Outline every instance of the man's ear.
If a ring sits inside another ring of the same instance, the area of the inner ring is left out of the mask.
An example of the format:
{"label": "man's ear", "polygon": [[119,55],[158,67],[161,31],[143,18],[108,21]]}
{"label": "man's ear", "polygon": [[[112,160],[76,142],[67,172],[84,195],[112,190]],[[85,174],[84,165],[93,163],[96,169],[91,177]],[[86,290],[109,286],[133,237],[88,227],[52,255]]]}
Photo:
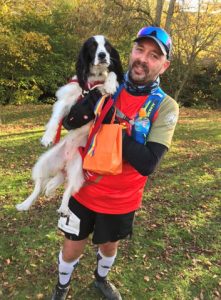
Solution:
{"label": "man's ear", "polygon": [[163,65],[161,69],[160,74],[161,75],[168,69],[170,65],[170,61],[168,60],[166,60]]}

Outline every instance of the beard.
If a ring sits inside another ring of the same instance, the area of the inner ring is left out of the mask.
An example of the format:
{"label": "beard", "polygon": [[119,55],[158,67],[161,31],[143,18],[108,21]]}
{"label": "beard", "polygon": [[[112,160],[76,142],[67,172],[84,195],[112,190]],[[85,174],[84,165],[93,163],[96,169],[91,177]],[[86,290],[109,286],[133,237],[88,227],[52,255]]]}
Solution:
{"label": "beard", "polygon": [[[146,64],[141,62],[138,59],[131,64],[129,66],[128,75],[131,82],[137,85],[145,85],[149,82],[153,80],[151,80],[149,74],[149,70]],[[137,74],[136,70],[137,68],[141,70]]]}

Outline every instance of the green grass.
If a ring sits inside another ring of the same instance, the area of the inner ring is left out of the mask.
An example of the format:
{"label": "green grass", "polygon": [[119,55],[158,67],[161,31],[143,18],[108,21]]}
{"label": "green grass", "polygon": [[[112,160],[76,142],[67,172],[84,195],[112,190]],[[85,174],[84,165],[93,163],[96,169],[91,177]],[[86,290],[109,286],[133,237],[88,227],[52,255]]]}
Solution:
{"label": "green grass", "polygon": [[[221,300],[221,182],[221,118],[220,111],[182,109],[171,150],[165,157],[157,171],[150,177],[145,190],[142,209],[137,213],[133,238],[122,242],[120,246],[117,261],[109,277],[120,289],[123,299],[168,300]],[[57,229],[57,209],[61,198],[62,188],[55,197],[49,199],[42,197],[29,212],[17,212],[14,206],[25,199],[32,189],[31,169],[37,158],[44,150],[38,142],[43,133],[45,124],[49,117],[51,110],[51,106],[31,105],[18,107],[14,106],[1,107],[0,161],[1,165],[0,213],[1,227],[0,260],[0,299],[22,300],[27,299],[50,299],[50,295],[57,278],[56,266],[59,249],[62,244],[62,235]],[[70,299],[102,299],[99,293],[92,285],[94,268],[96,263],[95,256],[96,249],[90,242],[73,277]]]}

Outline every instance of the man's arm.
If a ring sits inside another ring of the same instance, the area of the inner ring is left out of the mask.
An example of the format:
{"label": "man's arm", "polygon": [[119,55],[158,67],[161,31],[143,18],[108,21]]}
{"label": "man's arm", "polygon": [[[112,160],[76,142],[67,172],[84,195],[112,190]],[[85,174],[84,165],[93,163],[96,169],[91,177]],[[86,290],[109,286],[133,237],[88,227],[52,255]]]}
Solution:
{"label": "man's arm", "polygon": [[159,143],[153,142],[149,142],[148,141],[146,145],[143,145],[137,142],[131,137],[126,134],[125,134],[123,138],[123,159],[132,165],[141,175],[146,176],[147,176],[153,173],[160,161],[163,156],[168,150],[168,148],[164,145]]}
{"label": "man's arm", "polygon": [[179,108],[177,104],[171,97],[167,96],[163,101],[160,107],[158,117],[152,125],[150,133],[148,137],[146,145],[139,144],[131,137],[125,134],[123,141],[123,158],[127,161],[141,174],[146,176],[151,174],[156,168],[163,156],[169,149],[174,132],[178,117],[179,113]]}

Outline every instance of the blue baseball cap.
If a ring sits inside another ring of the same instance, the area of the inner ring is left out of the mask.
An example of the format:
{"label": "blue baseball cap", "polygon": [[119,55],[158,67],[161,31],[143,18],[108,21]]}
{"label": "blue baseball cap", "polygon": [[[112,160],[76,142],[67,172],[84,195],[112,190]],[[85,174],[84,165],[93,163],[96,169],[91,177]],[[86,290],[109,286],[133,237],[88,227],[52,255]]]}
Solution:
{"label": "blue baseball cap", "polygon": [[148,27],[143,27],[138,33],[136,39],[134,39],[134,42],[137,42],[142,39],[147,38],[153,39],[158,45],[160,48],[162,52],[167,58],[168,59],[170,59],[172,48],[172,42],[171,38],[167,32],[161,28],[159,27],[150,26]]}

